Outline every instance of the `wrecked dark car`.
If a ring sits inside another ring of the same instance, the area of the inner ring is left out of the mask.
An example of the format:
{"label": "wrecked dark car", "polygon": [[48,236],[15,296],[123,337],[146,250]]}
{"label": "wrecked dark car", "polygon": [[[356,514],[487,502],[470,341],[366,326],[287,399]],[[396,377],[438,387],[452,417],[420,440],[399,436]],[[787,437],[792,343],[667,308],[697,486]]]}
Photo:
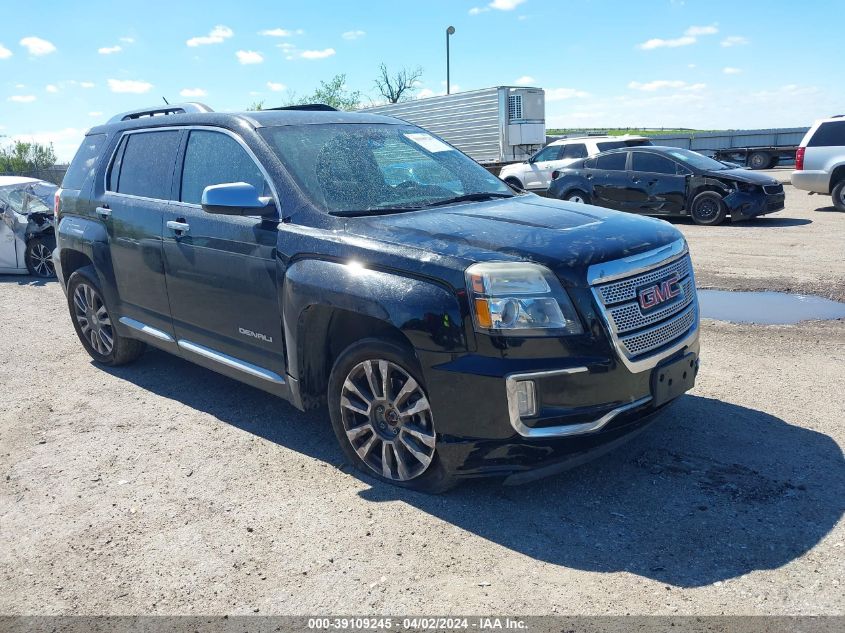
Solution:
{"label": "wrecked dark car", "polygon": [[595,205],[622,211],[659,216],[688,216],[699,225],[719,225],[729,214],[732,222],[746,220],[783,209],[785,196],[782,184],[769,176],[730,166],[692,151],[671,147],[652,146],[610,151],[578,162],[567,168],[556,171],[548,195],[559,199]]}
{"label": "wrecked dark car", "polygon": [[55,271],[51,256],[55,245],[53,214],[51,203],[57,187],[47,182],[31,178],[0,176],[0,274],[29,274],[44,278],[55,277]]}

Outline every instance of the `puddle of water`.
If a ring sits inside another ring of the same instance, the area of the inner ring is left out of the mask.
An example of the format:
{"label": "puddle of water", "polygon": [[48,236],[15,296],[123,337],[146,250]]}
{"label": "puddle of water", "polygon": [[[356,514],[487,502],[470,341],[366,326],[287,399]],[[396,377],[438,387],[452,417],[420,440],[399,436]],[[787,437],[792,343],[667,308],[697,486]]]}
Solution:
{"label": "puddle of water", "polygon": [[710,290],[698,290],[701,317],[739,323],[772,324],[793,324],[805,320],[825,320],[845,318],[845,304],[816,296],[791,294],[771,291],[753,292]]}

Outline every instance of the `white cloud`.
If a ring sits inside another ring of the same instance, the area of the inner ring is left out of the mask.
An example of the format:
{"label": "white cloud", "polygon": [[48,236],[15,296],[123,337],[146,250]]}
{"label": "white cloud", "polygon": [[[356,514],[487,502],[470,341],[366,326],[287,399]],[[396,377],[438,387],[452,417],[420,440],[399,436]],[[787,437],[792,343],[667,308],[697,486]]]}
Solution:
{"label": "white cloud", "polygon": [[0,59],[6,59],[12,56],[13,55],[12,51],[0,44]]}
{"label": "white cloud", "polygon": [[734,75],[742,73],[742,69],[734,67],[726,67],[722,69],[722,72],[727,75]]}
{"label": "white cloud", "polygon": [[286,84],[268,81],[266,85],[272,91],[277,92],[285,90],[287,88]]}
{"label": "white cloud", "polygon": [[179,94],[184,97],[203,97],[207,95],[206,89],[198,88],[183,88]]}
{"label": "white cloud", "polygon": [[697,36],[718,34],[718,29],[716,24],[707,26],[691,26],[685,31],[684,35],[689,36],[697,37]]}
{"label": "white cloud", "polygon": [[46,92],[51,93],[58,93],[59,89],[56,85],[52,84],[48,84],[45,88]]}
{"label": "white cloud", "polygon": [[518,78],[514,81],[515,85],[525,86],[529,86],[533,85],[537,83],[535,79],[531,76],[526,75]]}
{"label": "white cloud", "polygon": [[654,38],[646,41],[639,45],[638,48],[645,50],[651,50],[664,47],[671,48],[685,46],[693,44],[697,41],[695,37],[689,36],[684,36],[679,38],[669,39]]}
{"label": "white cloud", "polygon": [[327,48],[322,50],[308,50],[302,51],[299,55],[301,58],[310,60],[323,59],[330,57],[336,54],[335,49],[331,48]]}
{"label": "white cloud", "polygon": [[22,89],[26,88],[26,85],[22,83],[17,83],[15,86],[16,89]]}
{"label": "white cloud", "polygon": [[723,39],[720,44],[723,47],[729,47],[745,45],[749,43],[748,39],[742,36],[730,36]]}
{"label": "white cloud", "polygon": [[135,42],[135,39],[132,37],[120,37],[119,40],[124,43],[131,44]]}
{"label": "white cloud", "polygon": [[259,52],[253,51],[238,50],[235,54],[240,64],[244,65],[259,64],[264,61],[264,57]]}
{"label": "white cloud", "polygon": [[103,115],[103,113],[99,111],[93,111],[88,113],[88,116],[93,117],[98,117]]}
{"label": "white cloud", "polygon": [[122,46],[117,45],[109,47],[103,47],[99,48],[97,52],[102,55],[108,55],[116,53],[122,51]]}
{"label": "white cloud", "polygon": [[416,98],[427,98],[435,96],[436,94],[432,89],[428,88],[421,88],[416,94]]}
{"label": "white cloud", "polygon": [[518,6],[524,3],[527,0],[493,0],[489,5],[489,7],[498,10],[509,11],[514,9]]}
{"label": "white cloud", "polygon": [[566,100],[576,98],[585,98],[591,96],[587,92],[571,88],[555,88],[545,90],[545,98],[547,102],[552,102]]}
{"label": "white cloud", "polygon": [[86,81],[80,82],[80,87],[87,89],[94,88],[95,84],[92,82]]}
{"label": "white cloud", "polygon": [[490,10],[490,8],[488,7],[474,7],[468,10],[469,15],[477,15]]}
{"label": "white cloud", "polygon": [[148,92],[153,86],[152,84],[144,81],[132,80],[126,80],[108,79],[107,82],[111,91],[115,93],[123,93],[142,94]]}
{"label": "white cloud", "polygon": [[260,31],[259,30],[259,34],[264,36],[279,37],[289,37],[295,35],[301,35],[305,32],[302,29],[290,30],[279,28],[275,28],[273,29],[268,29]]}
{"label": "white cloud", "polygon": [[51,42],[34,36],[28,36],[20,40],[20,45],[26,48],[31,55],[38,56],[46,55],[55,51],[56,47]]}
{"label": "white cloud", "polygon": [[646,91],[649,92],[669,88],[682,88],[687,85],[686,82],[679,80],[654,80],[654,81],[643,83],[632,81],[628,84],[628,88],[636,90]]}
{"label": "white cloud", "polygon": [[350,31],[342,33],[342,38],[346,40],[356,40],[361,38],[365,36],[366,32],[362,30],[354,30]]}
{"label": "white cloud", "polygon": [[673,48],[691,45],[697,42],[698,37],[704,35],[713,35],[719,32],[716,24],[705,26],[691,26],[685,30],[684,34],[680,37],[667,39],[657,38],[650,39],[638,45],[638,48],[645,50],[653,50],[659,48]]}
{"label": "white cloud", "polygon": [[222,25],[218,25],[211,30],[207,36],[199,36],[191,38],[186,41],[187,46],[191,47],[195,47],[203,45],[216,44],[222,43],[225,40],[232,37],[234,33],[231,28]]}
{"label": "white cloud", "polygon": [[7,101],[19,103],[28,103],[32,102],[36,100],[36,96],[32,95],[14,95],[9,97],[8,97]]}

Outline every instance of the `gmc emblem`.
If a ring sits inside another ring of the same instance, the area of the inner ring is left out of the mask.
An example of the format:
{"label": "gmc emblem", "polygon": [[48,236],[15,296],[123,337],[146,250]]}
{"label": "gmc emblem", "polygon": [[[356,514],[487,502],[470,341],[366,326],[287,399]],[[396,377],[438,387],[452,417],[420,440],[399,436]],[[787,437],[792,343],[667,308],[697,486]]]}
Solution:
{"label": "gmc emblem", "polygon": [[679,296],[682,292],[677,275],[674,274],[669,277],[653,285],[638,290],[638,299],[640,307],[643,312],[649,311],[670,300]]}

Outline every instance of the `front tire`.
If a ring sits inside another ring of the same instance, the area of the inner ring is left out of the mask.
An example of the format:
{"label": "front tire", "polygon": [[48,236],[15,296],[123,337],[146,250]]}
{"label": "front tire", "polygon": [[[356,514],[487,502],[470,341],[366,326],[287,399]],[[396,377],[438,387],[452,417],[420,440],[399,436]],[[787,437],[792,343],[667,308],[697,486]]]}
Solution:
{"label": "front tire", "polygon": [[690,215],[696,224],[708,226],[714,226],[723,222],[727,214],[727,209],[725,204],[721,195],[715,192],[710,191],[706,191],[695,196],[690,207]]}
{"label": "front tire", "polygon": [[361,471],[391,484],[429,493],[441,492],[454,485],[454,480],[446,470],[437,451],[437,435],[425,387],[412,352],[397,344],[376,339],[365,339],[346,348],[336,360],[329,379],[327,400],[333,429],[341,448],[349,461]]}
{"label": "front tire", "polygon": [[29,240],[26,245],[25,258],[25,262],[28,270],[31,275],[42,278],[52,278],[56,276],[54,265],[52,259],[52,250],[49,243],[43,237],[36,237]]}
{"label": "front tire", "polygon": [[67,298],[72,321],[77,334],[84,348],[97,363],[110,366],[117,366],[129,363],[137,359],[146,348],[143,342],[120,335],[114,326],[111,312],[106,304],[98,283],[93,280],[94,274],[88,275],[76,270],[68,279]]}
{"label": "front tire", "polygon": [[831,192],[833,205],[838,210],[845,213],[845,179],[841,179],[834,187]]}

